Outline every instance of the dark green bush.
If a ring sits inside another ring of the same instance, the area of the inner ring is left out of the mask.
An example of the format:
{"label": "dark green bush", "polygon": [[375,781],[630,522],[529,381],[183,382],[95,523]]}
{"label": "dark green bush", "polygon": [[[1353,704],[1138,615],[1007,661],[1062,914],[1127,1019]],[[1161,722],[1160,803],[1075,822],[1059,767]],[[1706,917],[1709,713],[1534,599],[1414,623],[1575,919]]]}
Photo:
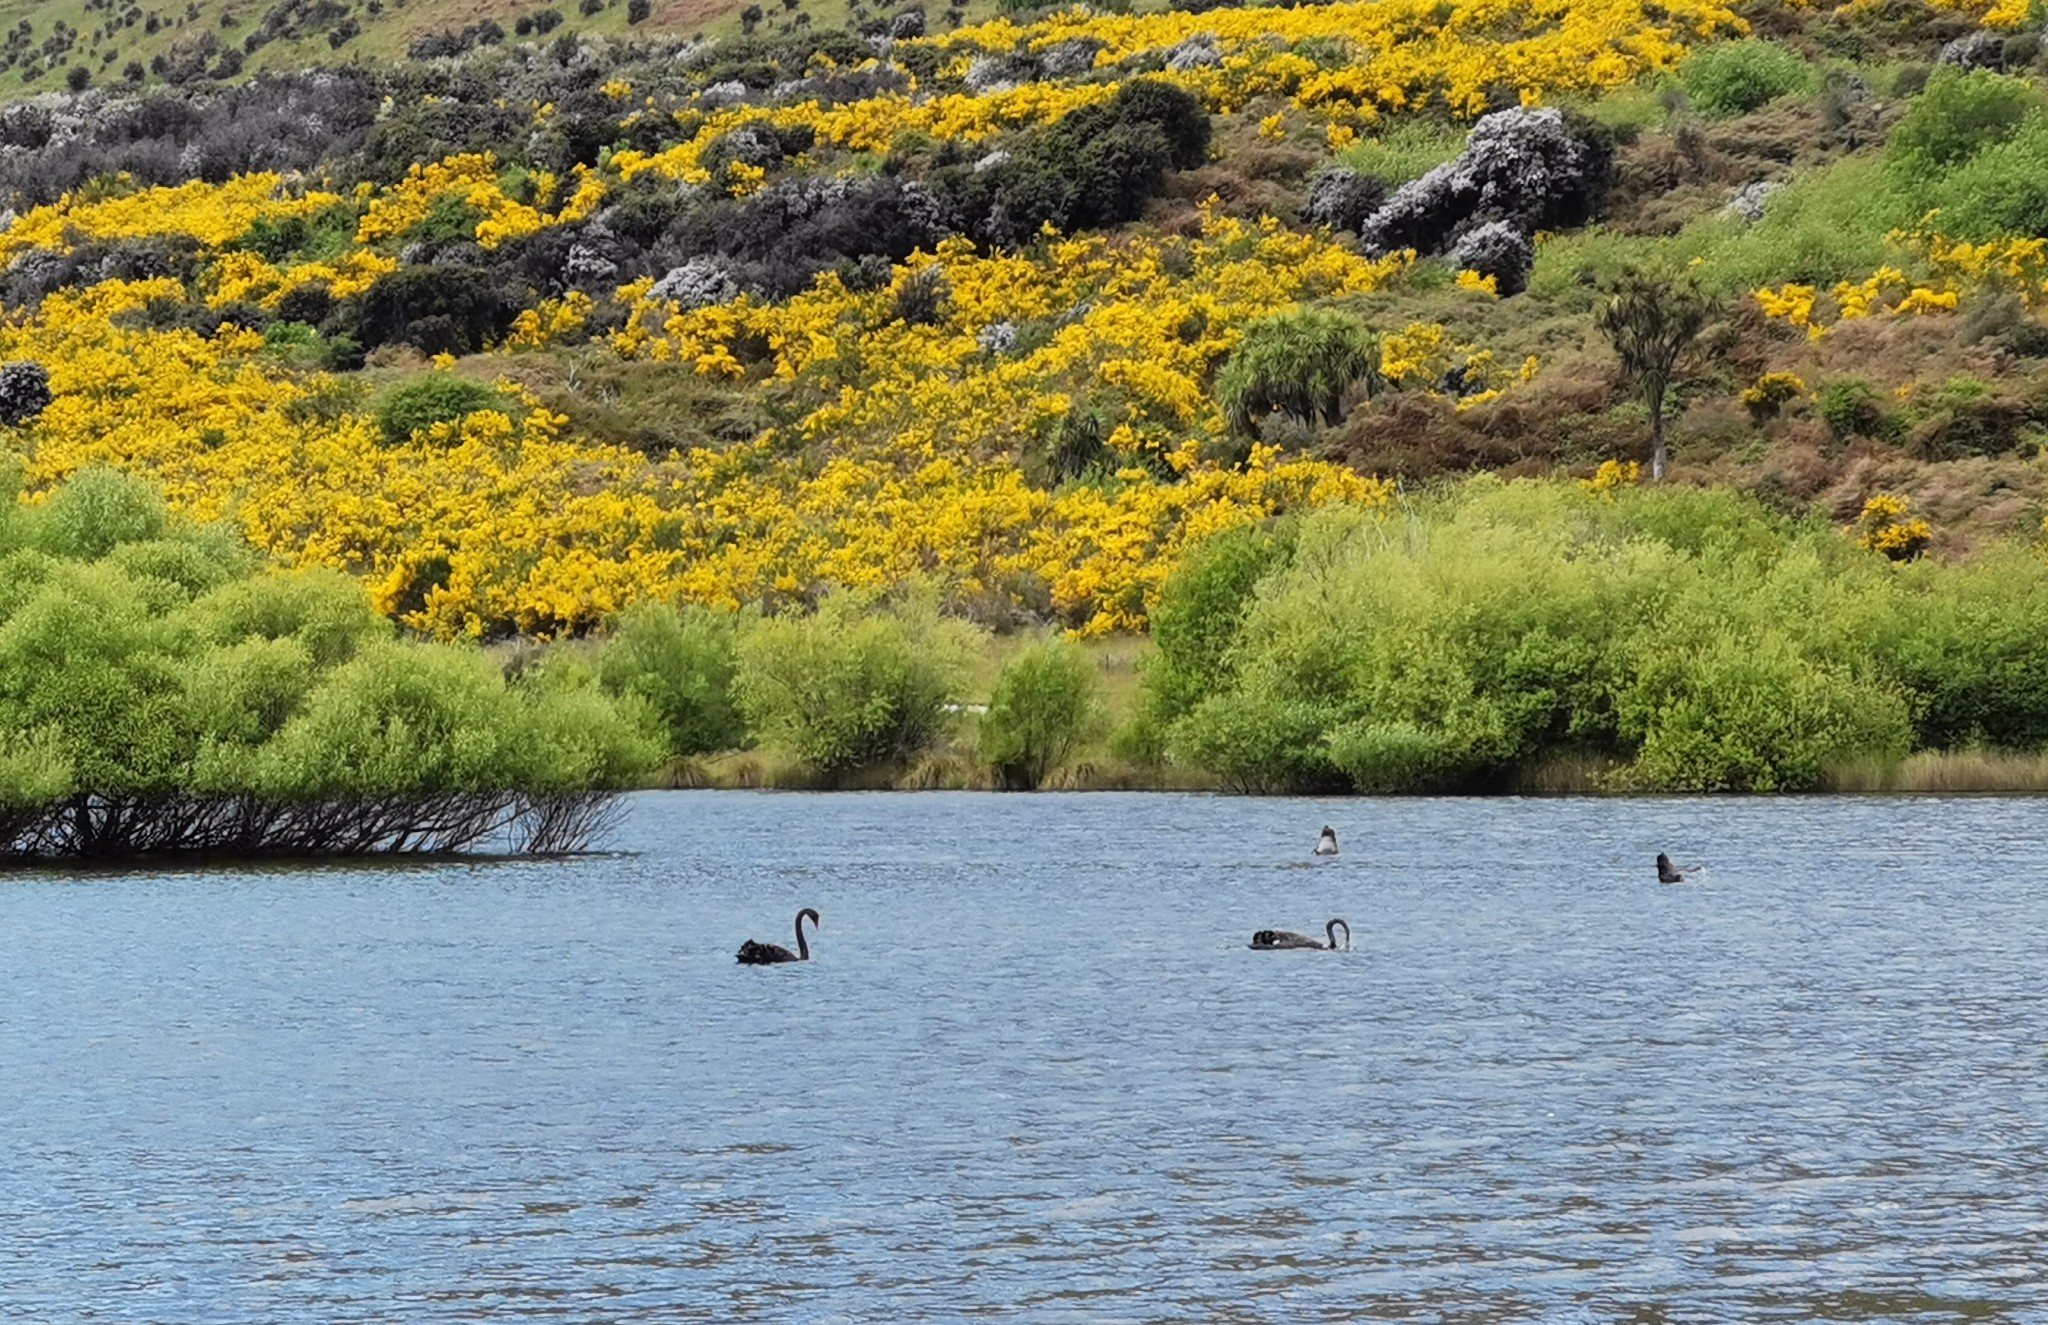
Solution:
{"label": "dark green bush", "polygon": [[1816,71],[1796,54],[1774,43],[1757,39],[1699,46],[1680,66],[1678,77],[1693,106],[1703,114],[1718,118],[1748,113],[1784,95],[1810,91],[1819,83]]}
{"label": "dark green bush", "polygon": [[1853,437],[1881,438],[1890,435],[1892,428],[1883,397],[1874,385],[1860,379],[1840,379],[1823,385],[1816,395],[1816,410],[1836,440],[1844,441]]}
{"label": "dark green bush", "polygon": [[377,418],[386,444],[397,445],[437,424],[458,420],[486,409],[513,417],[512,405],[498,391],[446,372],[434,371],[392,389],[377,407]]}
{"label": "dark green bush", "polygon": [[390,343],[407,343],[426,353],[470,354],[505,335],[521,304],[486,272],[463,266],[411,265],[381,276],[362,297],[357,339],[368,348]]}

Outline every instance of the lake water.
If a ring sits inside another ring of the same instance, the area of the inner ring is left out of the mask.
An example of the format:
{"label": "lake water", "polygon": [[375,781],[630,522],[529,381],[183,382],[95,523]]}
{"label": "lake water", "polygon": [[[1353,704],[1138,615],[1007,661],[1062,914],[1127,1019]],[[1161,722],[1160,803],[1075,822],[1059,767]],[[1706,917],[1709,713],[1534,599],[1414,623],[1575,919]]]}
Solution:
{"label": "lake water", "polygon": [[[610,855],[568,861],[21,875],[0,883],[0,1319],[64,1321],[944,1321],[999,1314],[1036,1321],[2048,1319],[2048,802],[1988,800],[1250,800],[1193,796],[779,795],[680,793],[635,797]],[[824,915],[810,965],[742,969],[732,955],[746,937],[786,943],[798,905]],[[1331,914],[1350,920],[1352,952],[1250,952],[1255,928],[1320,929]],[[1697,884],[1660,888],[1650,862],[1659,848],[1709,867]],[[1340,858],[1308,857],[1325,821],[1343,836]]]}

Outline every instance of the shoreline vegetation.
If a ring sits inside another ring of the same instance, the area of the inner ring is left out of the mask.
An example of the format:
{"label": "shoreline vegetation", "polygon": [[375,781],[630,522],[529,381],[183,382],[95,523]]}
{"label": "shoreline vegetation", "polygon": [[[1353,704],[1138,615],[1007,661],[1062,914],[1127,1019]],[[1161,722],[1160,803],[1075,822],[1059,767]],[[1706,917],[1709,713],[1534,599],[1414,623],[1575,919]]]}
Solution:
{"label": "shoreline vegetation", "polygon": [[95,468],[33,502],[0,508],[0,859],[27,862],[581,851],[613,821],[619,792],[656,785],[809,789],[1202,790],[1275,793],[2041,792],[2048,783],[2048,565],[2029,546],[1988,547],[1967,563],[1897,561],[1820,520],[1788,518],[1729,491],[1480,477],[1380,507],[1328,507],[1221,531],[1200,542],[1167,578],[1147,637],[1077,640],[1052,632],[996,633],[947,613],[937,588],[833,593],[801,615],[640,603],[601,636],[489,646],[404,639],[359,583],[336,571],[271,569],[234,533],[174,519],[146,481]]}
{"label": "shoreline vegetation", "polygon": [[1481,477],[1404,500],[1394,512],[1335,507],[1224,531],[1199,544],[1166,581],[1147,640],[992,634],[941,614],[932,596],[837,595],[801,619],[644,605],[591,647],[601,684],[660,713],[668,734],[662,779],[668,786],[807,789],[1001,788],[1211,790],[1252,793],[1640,794],[1740,792],[2034,792],[2048,789],[2048,567],[2028,545],[1989,546],[1965,563],[1898,560],[1820,520],[1784,517],[1734,492]]}

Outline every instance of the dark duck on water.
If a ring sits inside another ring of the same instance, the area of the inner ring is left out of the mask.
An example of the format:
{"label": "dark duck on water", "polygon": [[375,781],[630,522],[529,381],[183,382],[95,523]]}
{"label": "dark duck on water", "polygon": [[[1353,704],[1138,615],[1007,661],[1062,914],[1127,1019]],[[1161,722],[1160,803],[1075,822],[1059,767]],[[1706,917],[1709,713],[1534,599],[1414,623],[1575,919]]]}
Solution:
{"label": "dark duck on water", "polygon": [[1661,884],[1676,884],[1684,882],[1687,871],[1697,870],[1697,866],[1680,867],[1673,864],[1667,854],[1659,853],[1656,858],[1657,876]]}
{"label": "dark duck on water", "polygon": [[1254,933],[1250,947],[1259,950],[1302,949],[1338,950],[1336,931],[1340,926],[1344,932],[1343,949],[1348,950],[1350,946],[1350,934],[1348,923],[1341,918],[1333,918],[1326,924],[1327,944],[1301,933],[1281,930],[1261,930]]}
{"label": "dark duck on water", "polygon": [[750,939],[743,942],[736,959],[740,964],[761,965],[786,963],[810,960],[810,951],[803,925],[807,917],[815,927],[820,923],[819,912],[807,906],[798,912],[795,919],[795,936],[798,952],[793,952],[779,945],[760,943]]}

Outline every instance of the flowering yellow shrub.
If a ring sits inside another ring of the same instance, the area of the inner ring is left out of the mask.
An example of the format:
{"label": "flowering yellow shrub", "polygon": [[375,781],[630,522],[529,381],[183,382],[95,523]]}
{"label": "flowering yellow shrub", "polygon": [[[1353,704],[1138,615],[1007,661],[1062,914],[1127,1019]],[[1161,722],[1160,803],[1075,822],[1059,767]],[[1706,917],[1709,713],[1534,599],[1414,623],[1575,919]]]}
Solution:
{"label": "flowering yellow shrub", "polygon": [[1641,476],[1641,464],[1637,461],[1620,462],[1610,459],[1602,461],[1592,478],[1581,480],[1581,484],[1589,491],[1612,499],[1616,489],[1637,484]]}
{"label": "flowering yellow shrub", "polygon": [[1507,386],[1532,378],[1538,363],[1532,355],[1517,371],[1498,364],[1493,353],[1468,343],[1456,342],[1440,323],[1413,323],[1383,338],[1381,373],[1391,387],[1407,390],[1442,391],[1453,375],[1463,384],[1457,395],[1457,408],[1468,409],[1498,397]]}
{"label": "flowering yellow shrub", "polygon": [[1811,339],[1820,339],[1841,322],[1876,316],[1909,316],[1956,311],[1961,297],[1951,283],[1939,289],[1913,284],[1901,270],[1886,265],[1862,282],[1838,282],[1828,294],[1834,309],[1833,321],[1825,320],[1825,308],[1815,287],[1791,283],[1775,289],[1765,287],[1753,295],[1766,317],[1783,320],[1804,330]]}
{"label": "flowering yellow shrub", "polygon": [[522,310],[514,320],[506,342],[510,348],[530,348],[578,342],[584,337],[588,320],[595,307],[593,299],[578,291],[571,291],[562,298],[542,300],[537,309]]}
{"label": "flowering yellow shrub", "polygon": [[[898,272],[897,286],[936,265],[950,289],[937,325],[908,325],[891,317],[895,291],[852,294],[832,275],[780,305],[745,299],[688,313],[646,300],[646,281],[623,292],[633,303],[616,350],[717,376],[768,373],[810,407],[791,423],[729,448],[655,458],[569,436],[565,420],[502,382],[521,410],[478,412],[389,446],[366,414],[320,406],[327,379],[280,370],[253,332],[146,331],[115,320],[155,299],[184,297],[175,279],[112,283],[50,295],[36,314],[0,325],[0,356],[49,364],[56,401],[15,439],[34,487],[98,463],[149,474],[175,506],[201,519],[233,519],[263,549],[292,562],[338,566],[364,577],[388,612],[439,636],[579,632],[641,597],[733,604],[803,600],[823,588],[935,577],[963,600],[1047,603],[1073,628],[1096,632],[1140,627],[1174,556],[1194,537],[1283,511],[1334,502],[1386,503],[1392,486],[1322,461],[1286,457],[1261,446],[1237,469],[1201,459],[1225,430],[1203,382],[1249,321],[1303,300],[1372,291],[1407,268],[1408,255],[1373,261],[1311,236],[1211,215],[1199,238],[1047,239],[1029,252],[980,257],[958,241]],[[1026,483],[1019,461],[1046,425],[1082,403],[1100,411],[1122,468],[1109,480],[1048,491]],[[229,252],[217,256],[204,279],[213,298],[273,298],[306,270]],[[520,347],[575,337],[592,305],[573,295],[521,317],[509,339]],[[1029,343],[985,348],[982,333],[998,323],[1037,325]]]}
{"label": "flowering yellow shrub", "polygon": [[[1228,111],[1259,95],[1284,94],[1302,108],[1369,122],[1380,113],[1438,105],[1468,117],[1485,111],[1491,90],[1507,85],[1529,102],[1619,86],[1682,60],[1689,42],[1748,30],[1730,7],[1704,0],[1649,5],[1641,0],[1542,0],[1528,5],[1504,5],[1495,0],[1353,0],[1289,9],[1256,7],[1118,15],[1074,7],[1024,25],[1003,17],[934,39],[948,53],[1006,53],[1021,44],[1035,51],[1077,38],[1099,42],[1098,67],[1168,50],[1193,37],[1209,37],[1223,56],[1219,64],[1162,74],[1200,96],[1212,109]],[[1288,48],[1307,40],[1342,42],[1355,57],[1342,68],[1326,70]]]}
{"label": "flowering yellow shrub", "polygon": [[71,197],[29,211],[0,233],[0,266],[30,248],[69,252],[74,236],[100,241],[187,235],[210,247],[220,247],[244,236],[255,222],[316,214],[342,201],[339,195],[315,191],[294,191],[279,174],[252,174],[217,185],[195,180],[179,186],[149,188],[92,201]]}
{"label": "flowering yellow shrub", "polygon": [[1786,403],[1807,392],[1807,384],[1795,374],[1788,372],[1769,372],[1762,375],[1741,394],[1741,401],[1754,419],[1760,423],[1775,417]]}
{"label": "flowering yellow shrub", "polygon": [[1931,526],[1924,518],[1909,518],[1910,499],[1901,495],[1881,493],[1870,498],[1865,504],[1852,530],[1857,536],[1858,545],[1881,553],[1893,561],[1911,560],[1923,550],[1931,538]]}

